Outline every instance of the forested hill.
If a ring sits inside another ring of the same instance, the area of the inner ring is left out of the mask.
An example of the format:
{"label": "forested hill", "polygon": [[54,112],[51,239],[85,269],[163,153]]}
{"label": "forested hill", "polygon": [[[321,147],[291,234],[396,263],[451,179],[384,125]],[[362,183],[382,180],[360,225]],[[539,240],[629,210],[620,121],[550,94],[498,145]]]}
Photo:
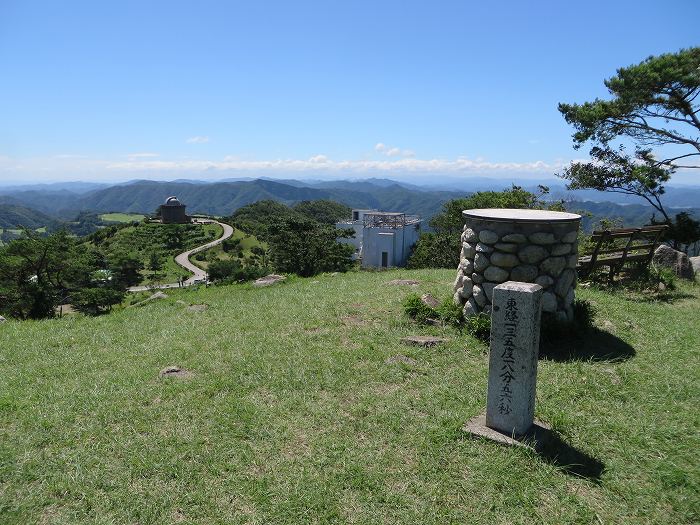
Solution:
{"label": "forested hill", "polygon": [[274,200],[287,204],[292,204],[306,200],[328,199],[340,202],[354,208],[374,208],[399,211],[430,217],[440,210],[443,203],[451,199],[464,196],[463,192],[449,191],[420,191],[397,184],[389,185],[379,185],[366,182],[346,182],[340,187],[327,187],[321,188],[293,185],[267,180],[207,183],[138,181],[69,197],[65,193],[40,196],[37,191],[12,193],[13,198],[46,213],[67,217],[78,211],[153,213],[166,197],[175,195],[188,206],[188,213],[197,212],[216,215],[229,215],[242,206],[261,200]]}
{"label": "forested hill", "polygon": [[50,226],[57,222],[53,218],[41,212],[18,204],[8,199],[0,199],[0,229],[14,229],[20,227],[25,227],[31,229],[35,229]]}

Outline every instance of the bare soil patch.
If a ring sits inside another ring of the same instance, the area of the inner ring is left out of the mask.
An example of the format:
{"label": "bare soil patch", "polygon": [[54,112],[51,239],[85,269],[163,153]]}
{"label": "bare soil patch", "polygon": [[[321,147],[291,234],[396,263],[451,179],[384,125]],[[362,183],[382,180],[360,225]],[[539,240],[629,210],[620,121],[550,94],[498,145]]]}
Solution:
{"label": "bare soil patch", "polygon": [[187,379],[191,378],[194,374],[190,371],[177,366],[170,366],[163,369],[159,372],[159,378],[168,378]]}

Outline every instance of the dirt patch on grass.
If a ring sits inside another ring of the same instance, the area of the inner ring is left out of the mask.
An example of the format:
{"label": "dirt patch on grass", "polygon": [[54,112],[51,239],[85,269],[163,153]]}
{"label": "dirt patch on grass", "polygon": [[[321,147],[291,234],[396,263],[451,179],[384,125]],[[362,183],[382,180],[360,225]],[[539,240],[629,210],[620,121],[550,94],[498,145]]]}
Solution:
{"label": "dirt patch on grass", "polygon": [[194,376],[193,372],[177,366],[170,366],[163,369],[159,372],[159,378],[167,378],[188,379]]}
{"label": "dirt patch on grass", "polygon": [[187,307],[186,310],[189,312],[203,312],[208,309],[209,306],[206,304],[195,304]]}
{"label": "dirt patch on grass", "polygon": [[394,280],[389,281],[385,284],[391,285],[406,286],[415,286],[420,285],[420,281],[407,279],[396,279]]}
{"label": "dirt patch on grass", "polygon": [[399,354],[388,358],[386,361],[387,364],[399,364],[399,363],[411,366],[414,366],[418,364],[417,360],[411,358],[404,355]]}
{"label": "dirt patch on grass", "polygon": [[369,323],[360,316],[356,314],[352,314],[350,315],[341,317],[340,319],[342,323],[346,326],[365,326]]}

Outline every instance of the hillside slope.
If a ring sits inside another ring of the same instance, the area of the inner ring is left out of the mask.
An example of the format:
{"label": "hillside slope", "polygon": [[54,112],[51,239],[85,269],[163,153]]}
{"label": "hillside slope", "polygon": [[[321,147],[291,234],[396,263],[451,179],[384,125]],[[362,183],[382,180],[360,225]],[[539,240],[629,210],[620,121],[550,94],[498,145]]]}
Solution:
{"label": "hillside slope", "polygon": [[[0,481],[0,520],[3,524],[48,523],[363,523],[441,524],[446,523],[660,523],[688,524],[698,522],[698,404],[700,297],[698,287],[683,287],[684,296],[671,303],[633,301],[590,289],[578,292],[597,306],[599,328],[586,341],[561,341],[559,351],[540,361],[537,416],[552,424],[563,440],[556,454],[543,457],[467,437],[460,427],[484,408],[488,359],[485,345],[450,329],[415,327],[402,316],[401,301],[412,291],[448,298],[455,272],[428,270],[324,275],[260,289],[241,285],[174,291],[164,300],[98,318],[72,317],[50,321],[0,323]],[[399,338],[416,333],[441,334],[451,341],[429,350],[403,346]],[[176,364],[192,372],[190,379],[158,379],[159,369]],[[420,280],[417,289],[386,284],[397,277]],[[209,305],[205,311],[188,311],[189,303]]]}
{"label": "hillside slope", "polygon": [[17,204],[11,200],[4,200],[0,197],[0,228],[4,228],[11,229],[21,227],[25,227],[30,229],[34,229],[52,226],[57,223],[53,218],[43,213],[31,208]]}

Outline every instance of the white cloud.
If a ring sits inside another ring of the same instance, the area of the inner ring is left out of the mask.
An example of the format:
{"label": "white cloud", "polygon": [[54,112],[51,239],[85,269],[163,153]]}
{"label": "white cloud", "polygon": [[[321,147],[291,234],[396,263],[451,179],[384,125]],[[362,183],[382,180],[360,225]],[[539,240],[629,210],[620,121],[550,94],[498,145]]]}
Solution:
{"label": "white cloud", "polygon": [[105,168],[109,170],[130,171],[156,171],[160,170],[179,171],[195,171],[213,170],[301,172],[305,171],[324,170],[340,173],[403,172],[441,173],[508,172],[535,172],[552,174],[568,163],[548,163],[544,161],[526,162],[491,162],[480,159],[472,160],[466,157],[459,157],[455,159],[423,159],[409,158],[378,160],[333,160],[323,155],[317,155],[307,159],[243,160],[233,157],[227,157],[222,160],[140,160],[108,163]]}
{"label": "white cloud", "polygon": [[187,139],[185,143],[194,144],[201,144],[208,143],[211,139],[207,136],[194,136]]}
{"label": "white cloud", "polygon": [[389,146],[385,144],[380,142],[375,145],[374,149],[378,152],[383,154],[389,157],[415,157],[415,153],[413,150],[407,149],[402,150],[401,148]]}
{"label": "white cloud", "polygon": [[161,156],[157,153],[145,152],[141,153],[134,153],[126,155],[127,158],[131,159],[152,158],[158,157]]}
{"label": "white cloud", "polygon": [[550,177],[569,164],[570,159],[541,160],[530,162],[495,162],[476,157],[436,158],[421,159],[407,156],[407,150],[401,150],[402,156],[382,156],[376,159],[366,158],[338,160],[319,154],[304,159],[286,158],[258,160],[245,157],[231,156],[206,160],[179,156],[155,157],[155,153],[142,152],[115,158],[77,158],[58,161],[53,157],[14,159],[0,156],[0,180],[18,180],[41,177],[46,180],[55,179],[74,180],[78,178],[125,180],[138,177],[165,179],[170,180],[181,177],[198,177],[212,179],[239,174],[247,176],[318,177],[348,177],[397,176],[404,177],[428,175],[442,176],[529,177]]}

